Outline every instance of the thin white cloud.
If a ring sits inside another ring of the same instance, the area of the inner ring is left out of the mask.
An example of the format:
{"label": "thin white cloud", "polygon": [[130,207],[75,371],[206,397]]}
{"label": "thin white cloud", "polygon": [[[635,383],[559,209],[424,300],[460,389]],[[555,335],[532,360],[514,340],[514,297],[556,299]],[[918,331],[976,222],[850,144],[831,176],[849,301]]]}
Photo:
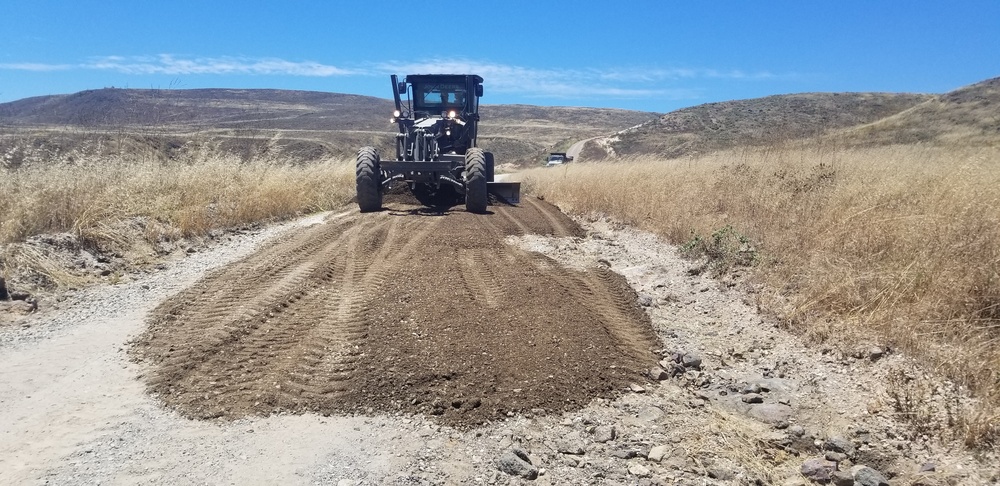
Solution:
{"label": "thin white cloud", "polygon": [[308,76],[323,77],[359,74],[354,71],[311,61],[296,62],[275,58],[215,57],[183,58],[168,54],[161,54],[156,56],[106,56],[93,59],[80,66],[89,69],[118,71],[127,74],[209,75],[228,74]]}
{"label": "thin white cloud", "polygon": [[697,99],[703,90],[696,86],[698,80],[716,80],[753,81],[794,77],[794,74],[777,75],[766,71],[749,72],[737,69],[685,68],[651,68],[635,66],[596,68],[548,69],[458,58],[438,58],[412,62],[377,62],[354,67],[340,67],[313,61],[293,61],[277,58],[260,58],[225,56],[217,57],[193,57],[170,54],[160,54],[149,56],[109,56],[95,57],[78,64],[12,63],[0,64],[0,69],[43,72],[77,69],[112,71],[134,75],[269,75],[319,77],[423,73],[476,73],[486,78],[490,92],[510,93],[528,97],[569,98],[596,98],[601,97],[622,98]]}
{"label": "thin white cloud", "polygon": [[291,61],[275,58],[215,57],[185,58],[169,54],[162,54],[154,56],[105,56],[93,58],[83,63],[77,64],[15,63],[1,63],[0,69],[41,72],[62,71],[74,69],[85,69],[115,71],[127,74],[145,75],[154,74],[177,75],[216,75],[227,74],[307,76],[320,77],[341,76],[361,74],[355,71],[312,61]]}
{"label": "thin white cloud", "polygon": [[793,76],[795,75],[777,75],[767,71],[748,72],[736,69],[732,70],[725,70],[701,68],[621,68],[604,70],[594,72],[600,79],[609,81],[644,82],[656,82],[695,79],[721,79],[744,80],[762,80]]}
{"label": "thin white cloud", "polygon": [[40,72],[47,72],[74,69],[75,65],[65,64],[26,63],[0,63],[0,69]]}
{"label": "thin white cloud", "polygon": [[660,74],[652,75],[638,68],[601,70],[595,69],[543,69],[462,59],[434,59],[418,62],[386,62],[374,64],[373,70],[379,73],[475,73],[484,77],[491,91],[520,94],[532,97],[581,98],[601,97],[690,99],[698,96],[698,90],[687,88],[668,88],[657,84],[665,78]]}

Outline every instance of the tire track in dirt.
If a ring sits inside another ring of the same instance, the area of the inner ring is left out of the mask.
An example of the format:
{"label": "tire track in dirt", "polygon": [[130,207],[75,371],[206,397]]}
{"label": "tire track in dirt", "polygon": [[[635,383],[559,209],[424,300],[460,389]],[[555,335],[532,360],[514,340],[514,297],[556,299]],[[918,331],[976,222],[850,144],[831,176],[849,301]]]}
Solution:
{"label": "tire track in dirt", "polygon": [[539,233],[542,234],[550,234],[561,237],[576,236],[582,236],[582,232],[578,225],[577,225],[554,206],[548,203],[542,202],[535,198],[529,197],[524,199],[528,204],[540,213],[551,226],[551,233]]}
{"label": "tire track in dirt", "polygon": [[[339,247],[357,229],[345,223],[324,228],[309,228],[295,238],[278,242],[249,259],[238,263],[208,277],[155,312],[150,330],[139,342],[141,349],[153,350],[146,359],[163,360],[156,377],[150,380],[153,390],[160,393],[169,404],[181,406],[198,394],[217,397],[209,403],[198,402],[189,412],[197,416],[208,417],[245,412],[237,407],[229,407],[226,403],[242,403],[244,407],[277,406],[275,395],[249,385],[260,382],[270,363],[296,341],[295,329],[281,324],[281,316],[292,313],[314,299],[320,286],[335,277]],[[168,348],[157,347],[159,331],[175,334],[166,336]],[[254,273],[260,268],[273,268],[277,271]],[[188,394],[175,393],[175,386],[187,390]],[[189,301],[186,297],[200,293],[201,297]]]}
{"label": "tire track in dirt", "polygon": [[150,391],[187,416],[204,418],[264,415],[278,411],[334,413],[340,412],[403,411],[428,413],[455,425],[470,425],[504,416],[509,411],[538,409],[559,410],[581,406],[596,396],[612,395],[637,380],[655,360],[650,350],[658,347],[646,316],[636,306],[634,293],[614,277],[566,269],[548,259],[504,243],[506,236],[526,233],[580,235],[581,230],[553,206],[543,202],[492,208],[494,214],[476,215],[460,211],[435,211],[391,200],[383,212],[351,215],[306,229],[210,275],[159,306],[149,318],[149,329],[134,342],[133,356],[152,365],[146,379]]}

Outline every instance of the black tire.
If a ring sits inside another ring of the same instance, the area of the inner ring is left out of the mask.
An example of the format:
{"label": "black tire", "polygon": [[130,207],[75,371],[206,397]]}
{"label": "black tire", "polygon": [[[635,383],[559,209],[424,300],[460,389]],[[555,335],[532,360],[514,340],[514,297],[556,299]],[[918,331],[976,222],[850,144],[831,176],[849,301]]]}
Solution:
{"label": "black tire", "polygon": [[381,173],[378,150],[372,147],[363,147],[358,153],[356,168],[356,184],[358,205],[361,212],[370,212],[379,211],[382,206]]}
{"label": "black tire", "polygon": [[465,164],[466,205],[467,211],[475,213],[482,213],[486,212],[488,202],[486,164],[486,159],[485,152],[479,148],[472,148],[467,151],[465,159]]}
{"label": "black tire", "polygon": [[495,182],[495,167],[494,156],[492,152],[485,152],[485,163],[487,182]]}

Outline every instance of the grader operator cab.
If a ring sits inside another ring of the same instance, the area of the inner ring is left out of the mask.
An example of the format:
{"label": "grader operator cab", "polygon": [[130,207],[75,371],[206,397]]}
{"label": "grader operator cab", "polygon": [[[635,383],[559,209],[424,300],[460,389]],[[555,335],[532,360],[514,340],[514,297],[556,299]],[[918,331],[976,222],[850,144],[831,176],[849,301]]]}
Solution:
{"label": "grader operator cab", "polygon": [[[395,107],[391,122],[397,125],[395,159],[382,158],[378,150],[371,146],[359,149],[356,166],[357,200],[362,213],[381,210],[383,192],[397,182],[408,184],[414,195],[424,204],[450,197],[463,198],[468,211],[478,213],[486,212],[490,194],[512,204],[519,203],[519,183],[494,181],[494,155],[477,147],[479,112],[479,99],[483,94],[482,78],[477,75],[409,75],[400,83],[396,75],[391,75]],[[405,103],[400,95],[407,95]]]}

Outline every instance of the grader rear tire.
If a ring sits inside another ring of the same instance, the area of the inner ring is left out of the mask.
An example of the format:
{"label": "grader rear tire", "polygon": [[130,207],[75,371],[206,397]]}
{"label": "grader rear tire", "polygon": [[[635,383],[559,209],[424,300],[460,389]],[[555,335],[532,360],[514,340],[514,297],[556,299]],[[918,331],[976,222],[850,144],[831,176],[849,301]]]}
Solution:
{"label": "grader rear tire", "polygon": [[358,206],[361,212],[370,212],[379,211],[382,206],[381,173],[379,155],[376,149],[372,147],[364,147],[359,150],[356,165],[356,185]]}
{"label": "grader rear tire", "polygon": [[487,186],[486,159],[485,152],[479,148],[472,148],[467,151],[465,159],[465,163],[466,205],[467,211],[474,213],[485,213],[487,208],[488,201]]}

